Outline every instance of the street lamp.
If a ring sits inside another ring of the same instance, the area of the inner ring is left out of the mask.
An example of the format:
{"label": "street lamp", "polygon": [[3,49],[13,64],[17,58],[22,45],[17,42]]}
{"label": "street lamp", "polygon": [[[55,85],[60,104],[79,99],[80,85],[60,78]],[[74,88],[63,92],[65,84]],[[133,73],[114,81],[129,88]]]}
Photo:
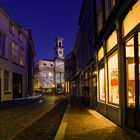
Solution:
{"label": "street lamp", "polygon": [[52,73],[49,73],[49,76],[52,76]]}

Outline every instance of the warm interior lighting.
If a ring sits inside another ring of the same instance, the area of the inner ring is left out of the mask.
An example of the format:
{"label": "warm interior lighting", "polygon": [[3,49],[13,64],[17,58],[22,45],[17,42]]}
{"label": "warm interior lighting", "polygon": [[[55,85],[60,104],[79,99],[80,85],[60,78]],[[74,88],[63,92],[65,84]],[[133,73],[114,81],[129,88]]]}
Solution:
{"label": "warm interior lighting", "polygon": [[104,51],[103,46],[99,49],[98,54],[98,61],[102,59],[104,56]]}
{"label": "warm interior lighting", "polygon": [[63,83],[62,85],[63,89],[65,85]]}
{"label": "warm interior lighting", "polygon": [[134,38],[130,39],[126,44],[126,48],[125,46],[126,52],[126,77],[127,79],[126,78],[127,84],[127,106],[131,108],[134,108],[135,106],[135,68],[134,53]]}
{"label": "warm interior lighting", "polygon": [[119,94],[118,85],[119,87],[118,83],[119,85],[118,80],[118,54],[116,51],[115,53],[111,55],[108,59],[108,68],[109,84],[109,101],[110,103],[119,104]]}
{"label": "warm interior lighting", "polygon": [[49,73],[49,76],[52,76],[52,73]]}
{"label": "warm interior lighting", "polygon": [[104,68],[103,68],[99,70],[99,94],[100,92],[99,96],[99,100],[105,101],[105,86],[104,88],[105,84],[104,81],[105,83],[104,78]]}
{"label": "warm interior lighting", "polygon": [[67,88],[69,94],[70,91],[69,80],[67,83]]}
{"label": "warm interior lighting", "polygon": [[140,0],[138,0],[134,6],[133,6],[131,11],[129,12],[124,20],[123,25],[124,25],[123,30],[124,28],[124,36],[128,34],[128,32],[130,32],[139,22],[140,24]]}
{"label": "warm interior lighting", "polygon": [[55,88],[55,85],[53,83],[52,87]]}
{"label": "warm interior lighting", "polygon": [[115,30],[109,37],[107,41],[107,52],[111,50],[117,43],[117,32]]}

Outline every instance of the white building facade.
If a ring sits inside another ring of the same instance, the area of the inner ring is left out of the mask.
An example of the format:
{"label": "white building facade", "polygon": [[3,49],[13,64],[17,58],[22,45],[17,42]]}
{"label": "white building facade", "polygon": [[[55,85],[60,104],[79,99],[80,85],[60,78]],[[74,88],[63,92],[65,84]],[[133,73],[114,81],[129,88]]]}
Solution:
{"label": "white building facade", "polygon": [[55,49],[55,56],[54,60],[43,59],[36,61],[34,65],[35,69],[35,74],[34,83],[35,91],[38,91],[50,93],[58,92],[56,93],[64,92],[64,81],[65,83],[64,76],[64,56],[63,39],[59,37],[55,39],[56,44]]}
{"label": "white building facade", "polygon": [[35,62],[35,76],[34,80],[35,88],[36,91],[41,91],[39,90],[44,91],[46,88],[47,90],[47,92],[51,92],[51,88],[55,87],[54,86],[54,62],[53,60],[41,59],[43,60],[39,60]]}
{"label": "white building facade", "polygon": [[23,97],[28,95],[32,95],[33,91],[33,65],[35,53],[33,42],[30,30],[20,27],[0,6],[0,101],[11,100],[15,98],[18,98]]}

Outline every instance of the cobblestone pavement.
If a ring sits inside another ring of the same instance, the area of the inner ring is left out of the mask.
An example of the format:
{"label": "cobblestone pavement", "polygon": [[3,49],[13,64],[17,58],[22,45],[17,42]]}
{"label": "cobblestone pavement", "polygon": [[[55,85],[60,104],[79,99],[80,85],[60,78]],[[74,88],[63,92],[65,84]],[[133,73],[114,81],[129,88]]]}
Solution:
{"label": "cobblestone pavement", "polygon": [[45,97],[44,100],[40,100],[36,102],[29,104],[22,105],[4,109],[0,110],[0,140],[11,140],[12,138],[13,137],[18,134],[30,125],[35,122],[41,117],[51,110],[51,109],[55,107],[58,102],[60,102],[60,99],[61,101],[63,97],[59,96],[47,96],[49,97]]}
{"label": "cobblestone pavement", "polygon": [[[73,101],[66,114],[65,115],[67,119],[67,125],[65,131],[65,133],[63,139],[66,140],[138,140],[140,139],[139,135],[133,134],[135,133],[130,133],[121,128],[109,120],[107,119],[96,111],[95,110],[87,109],[81,104],[78,102]],[[60,139],[59,136],[58,139]]]}

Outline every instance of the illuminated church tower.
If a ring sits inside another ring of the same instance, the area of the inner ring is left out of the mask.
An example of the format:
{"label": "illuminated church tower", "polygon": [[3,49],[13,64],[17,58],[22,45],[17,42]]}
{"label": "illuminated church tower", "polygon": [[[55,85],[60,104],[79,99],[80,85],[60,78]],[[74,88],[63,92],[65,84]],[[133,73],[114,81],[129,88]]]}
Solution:
{"label": "illuminated church tower", "polygon": [[55,49],[55,59],[62,59],[63,61],[64,57],[64,53],[63,42],[64,39],[60,37],[57,37],[55,40],[56,44]]}
{"label": "illuminated church tower", "polygon": [[57,93],[61,93],[62,92],[63,94],[64,90],[64,81],[65,83],[64,76],[64,52],[63,41],[64,39],[60,37],[57,37],[55,40],[56,44],[54,50],[55,48],[55,53],[54,66],[55,64],[54,71],[54,83],[57,90]]}

